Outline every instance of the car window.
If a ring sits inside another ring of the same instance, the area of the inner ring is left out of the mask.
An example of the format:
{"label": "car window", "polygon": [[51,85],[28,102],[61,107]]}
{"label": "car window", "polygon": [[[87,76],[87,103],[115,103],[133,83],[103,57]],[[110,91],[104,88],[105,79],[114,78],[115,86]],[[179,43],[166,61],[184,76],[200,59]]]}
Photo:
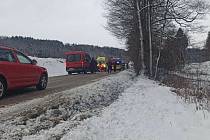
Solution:
{"label": "car window", "polygon": [[72,55],[68,55],[67,58],[67,62],[79,62],[81,59],[81,55],[79,54],[70,54]]}
{"label": "car window", "polygon": [[14,62],[15,62],[15,59],[11,51],[2,49],[0,49],[0,61]]}
{"label": "car window", "polygon": [[30,59],[26,56],[23,54],[19,52],[17,52],[17,57],[20,63],[25,64],[31,64],[32,63]]}

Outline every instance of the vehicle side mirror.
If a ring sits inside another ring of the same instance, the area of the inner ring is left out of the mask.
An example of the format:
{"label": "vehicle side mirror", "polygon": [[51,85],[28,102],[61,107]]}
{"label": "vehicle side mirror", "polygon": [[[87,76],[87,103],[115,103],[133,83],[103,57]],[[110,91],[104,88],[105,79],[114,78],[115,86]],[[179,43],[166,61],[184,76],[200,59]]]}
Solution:
{"label": "vehicle side mirror", "polygon": [[32,65],[36,65],[37,63],[37,62],[34,58],[32,61]]}

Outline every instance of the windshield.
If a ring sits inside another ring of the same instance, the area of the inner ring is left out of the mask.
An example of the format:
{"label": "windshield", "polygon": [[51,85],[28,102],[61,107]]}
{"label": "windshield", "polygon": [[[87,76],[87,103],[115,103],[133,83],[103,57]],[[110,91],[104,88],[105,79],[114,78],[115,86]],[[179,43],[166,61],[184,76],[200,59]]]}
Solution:
{"label": "windshield", "polygon": [[104,57],[98,57],[97,60],[98,63],[106,63],[106,58]]}
{"label": "windshield", "polygon": [[66,61],[69,62],[79,62],[81,59],[81,55],[79,54],[70,54],[72,55],[67,55],[67,57]]}

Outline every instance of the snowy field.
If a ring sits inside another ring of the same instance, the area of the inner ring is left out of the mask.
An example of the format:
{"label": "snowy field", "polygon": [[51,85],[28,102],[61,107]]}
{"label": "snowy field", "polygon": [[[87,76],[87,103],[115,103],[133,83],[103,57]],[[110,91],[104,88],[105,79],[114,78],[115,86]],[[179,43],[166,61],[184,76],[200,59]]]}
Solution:
{"label": "snowy field", "polygon": [[183,72],[188,73],[190,74],[188,75],[194,75],[194,77],[198,75],[200,75],[200,77],[204,80],[209,80],[210,82],[210,61],[205,61],[207,62],[199,63],[193,63],[185,66],[185,69],[184,67]]}
{"label": "snowy field", "polygon": [[38,66],[45,67],[47,69],[49,77],[64,75],[65,75],[69,74],[66,72],[65,63],[64,64],[65,60],[64,59],[54,58],[43,58],[31,57],[29,58],[34,59],[38,62],[37,64]]}
{"label": "snowy field", "polygon": [[203,81],[210,82],[210,61],[205,61],[207,62],[197,63],[186,64],[184,68],[180,71],[175,71],[169,72],[172,74],[173,74],[186,78],[194,79],[195,80],[199,79]]}
{"label": "snowy field", "polygon": [[193,63],[188,65],[183,69],[186,71],[193,72],[191,73],[196,73],[198,71],[205,73],[209,75],[210,75],[210,61],[205,61],[207,62],[199,63]]}

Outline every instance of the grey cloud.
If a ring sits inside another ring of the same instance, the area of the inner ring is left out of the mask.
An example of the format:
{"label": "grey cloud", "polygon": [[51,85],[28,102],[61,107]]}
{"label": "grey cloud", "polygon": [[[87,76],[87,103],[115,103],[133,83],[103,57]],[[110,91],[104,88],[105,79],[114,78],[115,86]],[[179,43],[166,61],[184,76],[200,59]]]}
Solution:
{"label": "grey cloud", "polygon": [[96,45],[105,46],[122,47],[118,40],[114,37],[107,31],[102,27],[106,24],[106,20],[103,17],[103,12],[102,4],[103,0],[0,0],[0,15],[1,19],[0,26],[0,35],[10,35],[8,36],[17,35],[30,36],[32,37],[46,39],[55,39],[71,43],[75,43],[92,44]]}

